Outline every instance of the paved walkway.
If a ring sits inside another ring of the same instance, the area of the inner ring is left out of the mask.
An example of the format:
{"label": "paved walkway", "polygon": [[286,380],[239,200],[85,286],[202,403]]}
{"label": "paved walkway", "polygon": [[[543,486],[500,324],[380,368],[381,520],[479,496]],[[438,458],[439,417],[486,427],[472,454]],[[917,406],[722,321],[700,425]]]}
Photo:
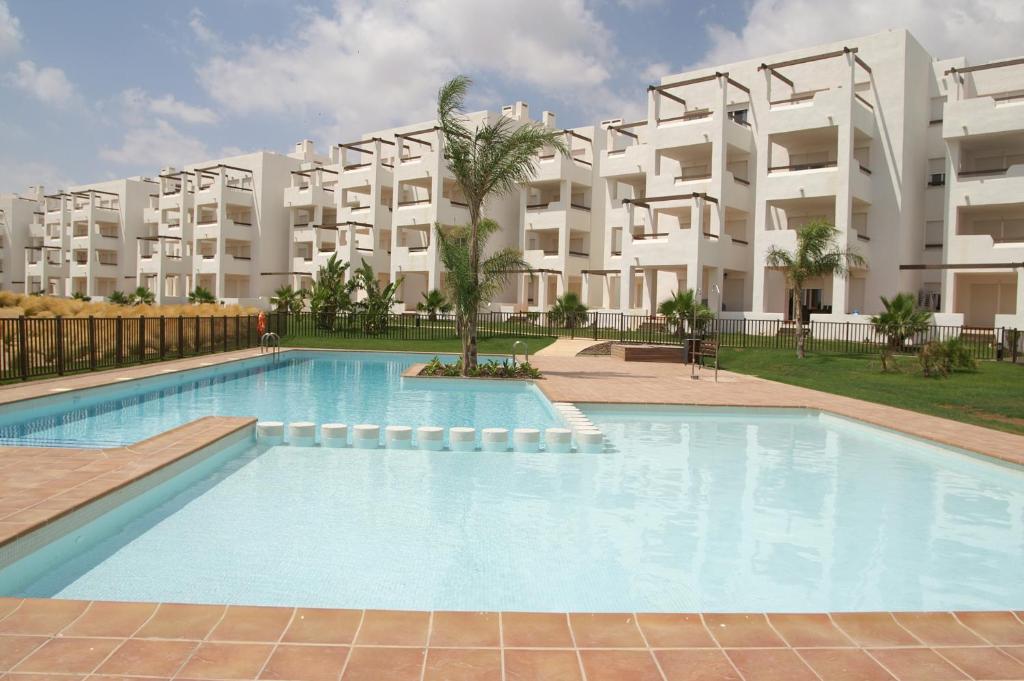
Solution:
{"label": "paved walkway", "polygon": [[534,363],[545,375],[537,384],[552,401],[603,403],[667,404],[760,407],[798,407],[819,409],[952,446],[984,454],[1024,466],[1024,436],[994,430],[910,411],[721,370],[716,384],[711,370],[703,369],[698,380],[692,380],[690,365],[664,363],[628,362],[608,356],[586,357],[551,357],[538,355]]}
{"label": "paved walkway", "polygon": [[592,339],[579,339],[557,338],[553,343],[537,351],[533,356],[556,357],[574,357],[580,352],[591,346],[601,344],[608,341],[596,341]]}
{"label": "paved walkway", "polygon": [[475,613],[332,610],[230,606],[0,599],[0,671],[5,681],[43,681],[47,679],[245,679],[375,681],[895,681],[1007,680],[1024,678],[1024,622],[1014,613],[860,613],[831,615]]}

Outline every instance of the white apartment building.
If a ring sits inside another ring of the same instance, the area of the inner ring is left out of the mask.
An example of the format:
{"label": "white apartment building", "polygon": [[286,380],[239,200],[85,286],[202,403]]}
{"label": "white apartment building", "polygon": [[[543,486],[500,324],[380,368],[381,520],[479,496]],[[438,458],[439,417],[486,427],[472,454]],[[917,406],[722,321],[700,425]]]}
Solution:
{"label": "white apartment building", "polygon": [[0,290],[21,290],[25,283],[26,263],[32,259],[31,247],[35,245],[33,241],[34,235],[41,234],[41,218],[40,205],[43,189],[43,187],[30,187],[25,195],[15,194],[0,194]]}
{"label": "white apartment building", "polygon": [[166,168],[157,178],[156,189],[149,198],[141,217],[145,226],[138,235],[135,260],[138,284],[153,290],[159,303],[182,303],[195,288],[202,287],[226,303],[267,305],[274,290],[285,278],[290,241],[287,229],[289,214],[283,199],[291,181],[291,172],[301,169],[301,159],[266,151],[187,165],[184,169]]}
{"label": "white apartment building", "polygon": [[[592,309],[648,313],[676,290],[692,288],[725,318],[792,319],[794,311],[784,276],[764,264],[770,247],[794,248],[799,227],[820,218],[837,226],[842,245],[861,254],[867,263],[848,274],[811,281],[799,303],[815,320],[862,321],[881,308],[880,297],[909,291],[944,324],[1024,327],[1024,58],[970,66],[964,59],[934,60],[907,31],[898,30],[664,77],[648,89],[646,117],[564,129],[568,155],[541,151],[537,175],[516,195],[488,203],[487,214],[503,227],[490,245],[520,247],[532,271],[518,275],[491,308],[505,311],[544,310],[566,291],[576,291]],[[424,292],[444,285],[433,229],[465,224],[469,214],[444,159],[443,141],[434,121],[373,132],[318,155],[307,140],[287,155],[262,152],[166,170],[153,182],[140,178],[80,187],[41,198],[31,219],[4,202],[3,287],[102,295],[132,276],[167,302],[181,301],[194,286],[205,286],[220,298],[266,305],[274,289],[285,282],[306,289],[332,254],[356,267],[369,261],[382,281],[403,280],[400,309],[413,309]],[[471,113],[471,124],[503,115],[530,124],[527,104],[519,102],[496,112]],[[11,263],[12,247],[27,227],[24,276]],[[546,111],[531,123],[556,129],[554,115]]]}

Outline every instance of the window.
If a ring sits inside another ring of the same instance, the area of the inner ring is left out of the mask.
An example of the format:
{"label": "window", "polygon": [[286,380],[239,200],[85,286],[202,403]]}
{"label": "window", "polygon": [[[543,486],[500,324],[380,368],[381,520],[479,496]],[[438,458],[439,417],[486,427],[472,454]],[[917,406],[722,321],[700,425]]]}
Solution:
{"label": "window", "polygon": [[745,108],[743,109],[737,109],[728,112],[728,118],[740,125],[749,125],[748,118],[749,110]]}
{"label": "window", "polygon": [[928,186],[944,186],[946,181],[945,164],[945,158],[939,158],[931,158],[928,162],[928,178],[927,182]]}
{"label": "window", "polygon": [[925,242],[924,246],[926,249],[935,248],[941,248],[944,241],[944,221],[940,220],[931,220],[926,222],[925,231]]}
{"label": "window", "polygon": [[930,101],[930,107],[929,124],[937,124],[942,122],[943,118],[943,111],[946,100],[946,96],[941,96],[937,97],[932,97]]}

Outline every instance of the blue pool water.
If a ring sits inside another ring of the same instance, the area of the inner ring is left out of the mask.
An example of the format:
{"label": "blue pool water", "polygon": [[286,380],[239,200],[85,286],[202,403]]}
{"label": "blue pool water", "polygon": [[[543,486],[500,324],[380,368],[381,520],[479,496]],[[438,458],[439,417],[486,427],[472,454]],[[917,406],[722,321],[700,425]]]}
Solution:
{"label": "blue pool water", "polygon": [[117,530],[95,545],[69,545],[63,558],[14,586],[8,573],[0,573],[0,592],[71,598],[409,609],[584,611],[784,611],[1024,609],[1024,471],[812,411],[593,406],[583,408],[613,445],[602,454],[496,454],[275,447],[264,450],[246,444],[225,463],[176,493],[159,487],[139,498],[151,502],[149,512],[124,511],[114,524]]}
{"label": "blue pool water", "polygon": [[387,353],[288,352],[276,361],[266,357],[89,391],[31,401],[19,406],[0,407],[0,445],[104,447],[133,443],[206,415],[254,416],[264,420],[386,424],[412,426],[549,427],[557,424],[550,405],[536,387],[523,383],[477,382],[471,391],[459,380],[401,378],[401,373],[413,363],[426,361],[431,356]]}

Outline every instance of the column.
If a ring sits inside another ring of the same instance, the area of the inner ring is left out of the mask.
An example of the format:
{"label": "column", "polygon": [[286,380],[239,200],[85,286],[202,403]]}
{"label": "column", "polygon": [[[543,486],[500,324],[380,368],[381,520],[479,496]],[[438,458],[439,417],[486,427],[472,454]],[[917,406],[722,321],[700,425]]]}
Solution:
{"label": "column", "polygon": [[541,272],[536,275],[538,277],[537,282],[537,304],[541,311],[546,311],[550,303],[548,299],[548,290],[547,281],[548,273],[544,272]]}
{"label": "column", "polygon": [[1018,326],[1024,318],[1024,267],[1016,269],[1016,300],[1015,315],[1022,320],[1018,320]]}
{"label": "column", "polygon": [[[839,232],[837,239],[839,247],[845,249],[849,247],[849,238],[852,219],[852,205],[851,176],[855,162],[853,155],[854,148],[853,113],[855,77],[855,53],[847,52],[844,56],[848,63],[848,72],[841,85],[848,94],[845,107],[842,112],[844,120],[838,122],[837,128],[838,144],[837,157],[838,187],[835,199],[835,214],[834,225]],[[832,289],[832,314],[844,314],[848,311],[849,295],[849,282],[847,274],[833,276]]]}
{"label": "column", "polygon": [[719,313],[723,309],[724,289],[724,268],[720,267],[709,268],[708,285],[709,290],[706,294],[709,306],[712,311],[717,317]]}
{"label": "column", "polygon": [[[590,280],[591,274],[582,271],[581,276],[581,302],[585,305],[590,306]],[[1020,300],[1020,296],[1018,296],[1018,303]]]}
{"label": "column", "polygon": [[658,270],[652,267],[644,267],[644,281],[648,296],[648,312],[653,315],[657,312],[658,302]]}
{"label": "column", "polygon": [[718,119],[713,129],[712,147],[710,163],[711,170],[710,195],[719,200],[717,204],[712,204],[710,223],[704,231],[720,236],[724,231],[725,209],[724,195],[726,191],[725,182],[727,167],[727,150],[725,142],[725,126],[727,119],[727,76],[723,74],[718,76],[717,83],[719,88],[714,105],[714,114]]}
{"label": "column", "polygon": [[619,302],[619,309],[627,313],[632,307],[632,303],[635,285],[632,269],[628,264],[624,264],[620,270],[619,285],[620,289]]}

